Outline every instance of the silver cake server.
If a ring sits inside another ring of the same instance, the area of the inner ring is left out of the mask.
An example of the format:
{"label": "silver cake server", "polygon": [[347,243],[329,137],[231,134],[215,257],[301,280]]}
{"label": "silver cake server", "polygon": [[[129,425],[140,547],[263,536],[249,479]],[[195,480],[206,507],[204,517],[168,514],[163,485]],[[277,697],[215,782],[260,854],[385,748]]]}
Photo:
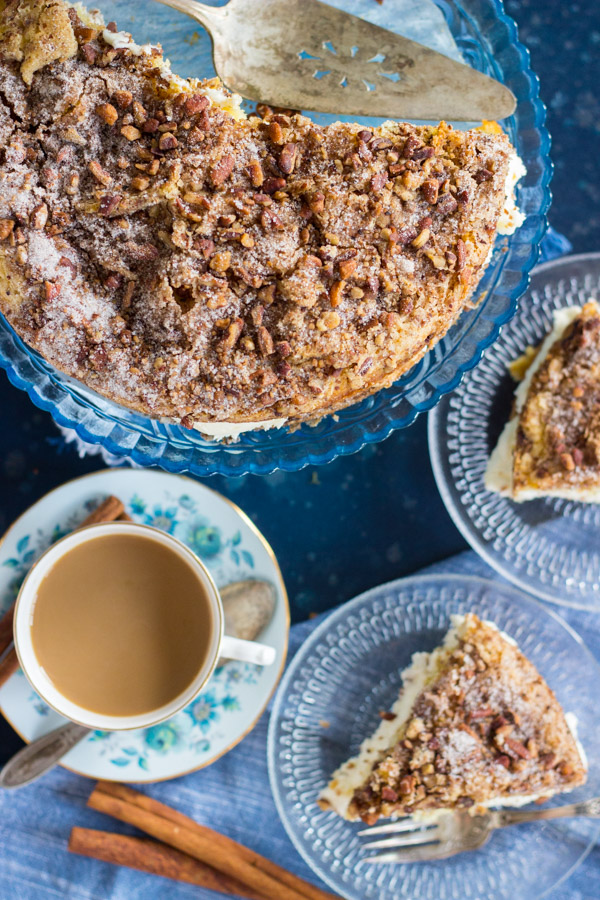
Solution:
{"label": "silver cake server", "polygon": [[422,45],[316,0],[230,0],[225,7],[213,7],[191,0],[158,0],[163,4],[186,13],[206,28],[211,35],[215,69],[226,86],[248,99],[286,108],[330,113],[403,119],[471,121],[504,119],[515,111],[516,99],[510,90],[495,80]]}

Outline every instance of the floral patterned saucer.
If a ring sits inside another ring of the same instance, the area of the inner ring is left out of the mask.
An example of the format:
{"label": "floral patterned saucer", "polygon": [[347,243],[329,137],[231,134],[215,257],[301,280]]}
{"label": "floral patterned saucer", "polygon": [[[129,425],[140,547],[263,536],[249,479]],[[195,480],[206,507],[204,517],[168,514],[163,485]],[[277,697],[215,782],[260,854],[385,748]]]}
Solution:
{"label": "floral patterned saucer", "polygon": [[[67,768],[95,779],[147,782],[169,779],[209,765],[233,747],[253,728],[266,706],[280,678],[286,658],[289,627],[289,608],[285,588],[275,556],[263,536],[243,512],[221,495],[190,479],[154,470],[133,470],[129,468],[104,470],[70,482],[46,495],[14,522],[0,542],[0,613],[7,609],[15,598],[22,580],[35,559],[54,541],[77,526],[102,498],[112,493],[120,498],[133,520],[162,529],[184,541],[205,563],[219,586],[251,577],[270,581],[278,591],[274,617],[260,639],[278,650],[275,665],[265,669],[232,661],[216,669],[204,691],[185,709],[170,720],[150,728],[119,733],[95,732],[63,758]],[[26,741],[40,737],[65,721],[38,697],[20,670],[0,690],[0,711]]]}

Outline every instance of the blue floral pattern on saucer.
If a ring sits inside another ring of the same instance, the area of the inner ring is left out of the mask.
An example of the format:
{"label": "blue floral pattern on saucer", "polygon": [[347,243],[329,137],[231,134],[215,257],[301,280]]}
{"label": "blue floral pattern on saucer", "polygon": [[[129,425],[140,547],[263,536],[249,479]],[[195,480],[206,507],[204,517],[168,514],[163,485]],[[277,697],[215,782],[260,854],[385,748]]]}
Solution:
{"label": "blue floral pattern on saucer", "polygon": [[[253,577],[271,581],[277,589],[277,611],[261,639],[277,648],[277,661],[267,669],[233,661],[218,667],[202,692],[182,711],[169,720],[149,728],[126,732],[96,731],[64,758],[67,766],[89,777],[133,781],[149,781],[166,779],[208,765],[241,740],[259,718],[278,681],[285,661],[289,623],[288,603],[279,568],[266,541],[240,510],[220,495],[191,480],[156,471],[107,470],[70,482],[43,498],[14,523],[0,544],[0,611],[11,605],[30,566],[52,543],[78,526],[92,508],[107,494],[119,495],[133,520],[156,527],[181,539],[205,562],[218,586]],[[63,721],[31,688],[20,670],[0,691],[0,709],[24,739],[31,740],[57,727]]]}

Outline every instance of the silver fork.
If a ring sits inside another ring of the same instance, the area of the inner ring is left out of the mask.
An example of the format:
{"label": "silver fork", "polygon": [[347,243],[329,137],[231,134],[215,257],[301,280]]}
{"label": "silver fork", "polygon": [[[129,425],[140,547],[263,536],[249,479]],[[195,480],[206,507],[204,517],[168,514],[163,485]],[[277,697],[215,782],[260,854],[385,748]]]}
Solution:
{"label": "silver fork", "polygon": [[508,826],[537,821],[566,817],[600,818],[600,797],[560,807],[530,810],[505,809],[496,811],[490,811],[480,815],[472,815],[465,811],[443,815],[437,823],[430,825],[410,819],[403,819],[380,826],[373,826],[359,832],[360,836],[389,835],[393,836],[365,843],[364,849],[388,851],[366,858],[364,862],[383,863],[409,863],[444,859],[459,853],[480,848],[485,845],[494,830]]}

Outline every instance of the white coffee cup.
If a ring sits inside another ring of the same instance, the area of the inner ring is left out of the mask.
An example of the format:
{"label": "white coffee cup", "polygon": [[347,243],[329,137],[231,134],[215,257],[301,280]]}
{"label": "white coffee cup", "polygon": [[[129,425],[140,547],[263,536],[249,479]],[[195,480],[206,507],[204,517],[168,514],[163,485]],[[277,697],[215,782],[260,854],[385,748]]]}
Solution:
{"label": "white coffee cup", "polygon": [[[22,584],[16,603],[14,618],[14,642],[20,665],[33,688],[49,706],[68,719],[92,729],[109,731],[126,730],[148,727],[171,717],[194,699],[207,683],[220,657],[266,666],[274,662],[276,654],[274,648],[259,643],[237,639],[224,635],[224,612],[219,592],[208,570],[193,552],[175,537],[151,527],[135,523],[113,522],[87,526],[75,531],[52,545],[36,562]],[[75,547],[99,537],[115,534],[126,534],[140,536],[164,545],[176,553],[191,566],[205,589],[211,605],[215,626],[206,659],[194,680],[182,693],[167,704],[149,712],[132,716],[115,716],[96,713],[74,703],[58,691],[37,659],[32,642],[33,613],[40,584],[57,561]]]}

